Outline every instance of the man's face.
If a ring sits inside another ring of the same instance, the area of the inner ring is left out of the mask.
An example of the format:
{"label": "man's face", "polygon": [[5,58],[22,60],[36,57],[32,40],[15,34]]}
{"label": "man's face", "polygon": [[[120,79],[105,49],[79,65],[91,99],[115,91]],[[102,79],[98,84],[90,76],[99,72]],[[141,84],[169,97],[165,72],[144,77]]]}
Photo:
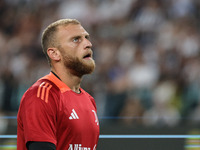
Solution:
{"label": "man's face", "polygon": [[59,46],[58,48],[61,53],[62,57],[61,60],[66,68],[69,69],[72,74],[76,75],[81,77],[82,75],[92,73],[95,67],[95,63],[92,57],[93,54],[91,49],[92,47],[92,45],[90,41],[89,40],[89,35],[81,25],[77,25],[72,24],[65,26],[63,26],[59,27],[59,30],[57,34],[57,39]]}

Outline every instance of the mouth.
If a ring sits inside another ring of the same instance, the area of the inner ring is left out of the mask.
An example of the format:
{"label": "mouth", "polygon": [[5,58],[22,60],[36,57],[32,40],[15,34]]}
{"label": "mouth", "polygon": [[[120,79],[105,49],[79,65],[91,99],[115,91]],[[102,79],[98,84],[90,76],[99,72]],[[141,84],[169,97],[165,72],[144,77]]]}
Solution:
{"label": "mouth", "polygon": [[92,58],[92,53],[87,53],[83,58],[83,59]]}

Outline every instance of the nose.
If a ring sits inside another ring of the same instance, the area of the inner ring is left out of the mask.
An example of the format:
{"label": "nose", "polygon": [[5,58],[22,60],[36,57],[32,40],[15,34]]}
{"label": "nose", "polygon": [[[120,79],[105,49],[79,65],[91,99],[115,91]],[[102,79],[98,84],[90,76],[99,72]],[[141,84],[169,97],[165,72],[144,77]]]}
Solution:
{"label": "nose", "polygon": [[92,44],[90,40],[89,39],[85,39],[85,48],[87,49],[91,49],[92,48]]}

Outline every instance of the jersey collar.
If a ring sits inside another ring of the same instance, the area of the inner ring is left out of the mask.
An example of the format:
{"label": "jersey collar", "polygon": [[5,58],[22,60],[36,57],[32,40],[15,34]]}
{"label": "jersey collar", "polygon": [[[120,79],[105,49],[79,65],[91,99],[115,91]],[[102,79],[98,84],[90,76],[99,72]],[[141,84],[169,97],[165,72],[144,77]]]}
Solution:
{"label": "jersey collar", "polygon": [[72,90],[64,83],[59,79],[51,72],[50,73],[42,78],[40,79],[47,79],[54,83],[60,90],[62,94],[63,93],[67,91],[68,91]]}

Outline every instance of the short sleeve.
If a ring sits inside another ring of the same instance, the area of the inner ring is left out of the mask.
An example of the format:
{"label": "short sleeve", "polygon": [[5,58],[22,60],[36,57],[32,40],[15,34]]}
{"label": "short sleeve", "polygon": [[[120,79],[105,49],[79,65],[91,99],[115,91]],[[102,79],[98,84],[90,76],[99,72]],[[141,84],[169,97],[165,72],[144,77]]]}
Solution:
{"label": "short sleeve", "polygon": [[43,86],[41,87],[36,87],[27,92],[25,96],[23,97],[23,101],[21,113],[20,115],[22,119],[24,132],[25,142],[32,141],[46,142],[50,142],[56,145],[57,141],[56,140],[56,117],[57,107],[56,100],[58,97],[53,92],[51,88],[48,88],[51,86]]}

